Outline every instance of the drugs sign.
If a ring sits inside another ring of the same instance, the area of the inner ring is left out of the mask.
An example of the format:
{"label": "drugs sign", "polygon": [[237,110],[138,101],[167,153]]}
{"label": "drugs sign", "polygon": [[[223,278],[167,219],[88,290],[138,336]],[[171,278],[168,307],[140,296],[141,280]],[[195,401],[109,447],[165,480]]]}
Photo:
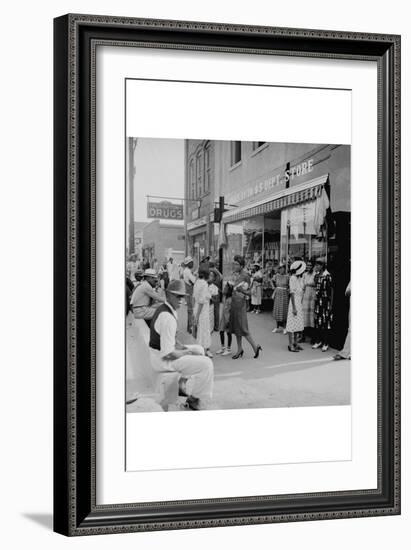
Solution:
{"label": "drugs sign", "polygon": [[166,201],[157,203],[151,202],[147,203],[147,218],[153,218],[171,220],[184,220],[183,208],[183,204],[176,204]]}

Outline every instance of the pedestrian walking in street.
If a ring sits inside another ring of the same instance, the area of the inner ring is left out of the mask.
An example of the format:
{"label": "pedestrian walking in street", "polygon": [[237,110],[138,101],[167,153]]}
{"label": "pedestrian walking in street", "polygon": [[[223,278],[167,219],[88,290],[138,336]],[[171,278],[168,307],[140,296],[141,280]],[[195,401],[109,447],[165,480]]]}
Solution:
{"label": "pedestrian walking in street", "polygon": [[288,348],[290,352],[297,352],[303,349],[297,343],[297,333],[304,331],[304,324],[302,303],[303,295],[303,288],[302,275],[306,268],[306,264],[301,260],[297,260],[291,264],[290,269],[289,292],[290,296],[286,326],[286,330],[288,334],[289,342]]}
{"label": "pedestrian walking in street", "polygon": [[149,326],[155,312],[159,305],[165,301],[165,297],[160,295],[154,288],[157,284],[158,280],[156,273],[153,269],[145,269],[143,276],[143,280],[141,284],[135,288],[130,301],[134,317],[137,319],[144,319]]}
{"label": "pedestrian walking in street", "polygon": [[210,268],[209,264],[210,258],[210,256],[206,256],[200,259],[199,269],[209,270]]}
{"label": "pedestrian walking in street", "polygon": [[204,349],[199,345],[180,345],[176,340],[178,312],[185,294],[185,286],[182,280],[175,280],[170,282],[166,292],[166,301],[157,310],[151,324],[149,345],[152,368],[158,372],[177,372],[189,380],[190,393],[187,397],[186,405],[189,409],[196,410],[209,408],[212,399],[214,379],[214,368],[211,359],[204,356]]}
{"label": "pedestrian walking in street", "polygon": [[232,287],[232,298],[230,314],[229,330],[231,334],[235,334],[237,342],[237,350],[236,354],[232,356],[232,359],[237,359],[243,356],[244,351],[242,345],[242,337],[245,337],[254,350],[254,358],[258,358],[259,354],[262,350],[261,346],[256,344],[249,330],[247,316],[247,299],[250,295],[250,276],[244,271],[245,262],[243,256],[235,255],[233,263],[233,273],[229,283]]}
{"label": "pedestrian walking in street", "polygon": [[[232,286],[227,283],[223,287],[222,295],[223,294],[221,307],[220,308],[220,316],[219,331],[221,347],[216,353],[221,355],[226,356],[231,354],[232,336],[230,329],[230,317],[232,297]],[[227,346],[225,346],[225,332],[227,335]]]}
{"label": "pedestrian walking in street", "polygon": [[178,280],[179,278],[179,267],[172,257],[170,257],[168,262],[167,265],[167,271],[169,279],[169,281],[174,280]]}
{"label": "pedestrian walking in street", "polygon": [[332,286],[332,277],[328,270],[325,262],[325,258],[320,258],[316,260],[315,264],[318,271],[316,277],[316,297],[314,314],[315,330],[315,341],[311,348],[316,349],[321,347],[323,352],[327,351],[329,346],[328,342],[332,319],[332,297],[333,293]]}
{"label": "pedestrian walking in street", "polygon": [[209,264],[210,274],[214,272],[215,279],[214,283],[218,289],[218,300],[213,300],[214,314],[214,331],[219,331],[220,319],[220,306],[222,299],[222,289],[223,277],[221,273],[217,267],[215,259],[210,259]]}
{"label": "pedestrian walking in street", "polygon": [[[351,359],[351,337],[350,322],[350,318],[351,312],[349,312],[348,330],[343,349],[333,356],[333,359],[336,360]],[[345,294],[351,302],[351,283],[350,281],[346,289]]]}
{"label": "pedestrian walking in street", "polygon": [[275,326],[272,332],[286,332],[285,325],[287,320],[289,300],[289,275],[286,274],[286,265],[284,263],[279,265],[277,272],[272,279],[272,283],[274,287],[273,296],[273,314]]}
{"label": "pedestrian walking in street", "polygon": [[194,263],[192,256],[187,256],[184,261],[185,267],[183,273],[183,278],[185,285],[186,293],[187,315],[187,331],[190,335],[192,333],[193,323],[193,290],[196,279],[192,271]]}
{"label": "pedestrian walking in street", "polygon": [[215,304],[218,308],[220,302],[219,289],[216,284],[216,277],[214,272],[210,270],[209,273],[208,283],[209,287],[210,299],[209,315],[210,321],[210,334],[215,330]]}
{"label": "pedestrian walking in street", "polygon": [[212,357],[210,350],[211,341],[210,322],[210,302],[211,296],[208,283],[209,274],[209,270],[202,267],[200,267],[198,277],[194,285],[193,292],[194,307],[193,314],[194,324],[196,328],[196,336],[197,342],[204,348],[206,356]]}
{"label": "pedestrian walking in street", "polygon": [[258,264],[254,264],[252,277],[251,278],[251,304],[253,309],[253,313],[258,314],[260,313],[262,301],[262,289],[263,275],[261,270],[261,266]]}
{"label": "pedestrian walking in street", "polygon": [[[316,274],[314,271],[314,266],[311,260],[308,260],[306,270],[303,274],[302,278],[303,284],[303,306],[304,328],[303,341],[307,338],[313,339],[314,333],[314,313],[316,298],[316,283],[315,278]],[[311,341],[312,345],[315,342]]]}

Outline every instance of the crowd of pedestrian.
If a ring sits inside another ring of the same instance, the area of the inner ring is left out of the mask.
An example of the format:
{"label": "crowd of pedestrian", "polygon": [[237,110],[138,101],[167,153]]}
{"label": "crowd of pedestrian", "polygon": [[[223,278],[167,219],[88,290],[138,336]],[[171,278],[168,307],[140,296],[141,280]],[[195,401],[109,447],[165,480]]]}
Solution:
{"label": "crowd of pedestrian", "polygon": [[[248,314],[261,314],[263,295],[263,285],[269,283],[273,302],[272,313],[274,324],[273,333],[288,334],[288,350],[294,353],[303,350],[302,343],[309,341],[313,349],[328,350],[333,314],[333,291],[332,276],[327,267],[325,258],[310,260],[294,259],[290,264],[280,263],[275,269],[270,265],[263,269],[259,263],[246,265],[244,257],[236,255],[233,259],[231,276],[224,278],[213,259],[205,257],[194,272],[194,260],[190,255],[185,258],[183,265],[179,265],[171,258],[161,266],[155,259],[151,264],[145,263],[134,271],[134,281],[126,277],[126,312],[131,318],[144,320],[150,328],[150,345],[158,368],[172,369],[196,377],[204,399],[205,394],[209,399],[212,391],[212,332],[219,332],[220,348],[214,352],[224,357],[230,355],[233,360],[244,356],[243,340],[247,341],[256,360],[263,349],[249,329]],[[196,340],[194,347],[180,344],[177,340],[177,311],[184,299],[187,309],[187,331]],[[345,347],[333,359],[338,360],[350,358],[350,331],[348,331]],[[201,408],[198,394],[189,395],[191,408]],[[237,345],[236,350],[232,350],[233,334]],[[347,296],[352,291],[347,287]]]}
{"label": "crowd of pedestrian", "polygon": [[[207,356],[212,357],[211,338],[213,332],[219,332],[221,347],[214,352],[225,356],[232,354],[232,335],[236,337],[237,347],[232,359],[243,357],[242,339],[247,340],[257,358],[262,348],[255,341],[249,330],[247,313],[261,314],[263,296],[263,285],[271,287],[272,313],[274,324],[272,332],[288,334],[288,350],[295,353],[302,350],[301,343],[310,342],[313,349],[328,350],[333,317],[333,278],[327,268],[326,259],[321,257],[306,262],[301,259],[280,263],[275,269],[270,262],[264,270],[259,263],[246,263],[243,257],[236,255],[233,260],[231,275],[225,281],[214,260],[209,257],[203,258],[198,268],[194,272],[194,259],[188,255],[180,266],[171,258],[161,266],[155,258],[152,263],[141,263],[144,269],[138,268],[134,274],[134,289],[128,277],[126,300],[127,311],[131,310],[135,318],[142,318],[149,324],[157,307],[165,301],[165,291],[172,280],[184,281],[187,312],[187,330],[204,349]],[[337,353],[338,358],[350,358],[349,352],[342,355]]]}

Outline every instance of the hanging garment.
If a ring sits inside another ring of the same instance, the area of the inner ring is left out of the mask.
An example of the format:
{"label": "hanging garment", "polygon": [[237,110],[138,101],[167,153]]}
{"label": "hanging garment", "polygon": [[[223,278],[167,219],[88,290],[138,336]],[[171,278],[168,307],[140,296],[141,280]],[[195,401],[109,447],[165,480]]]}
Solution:
{"label": "hanging garment", "polygon": [[315,220],[316,202],[318,199],[307,202],[303,205],[304,223],[304,234],[309,235],[316,235],[317,233],[315,227]]}
{"label": "hanging garment", "polygon": [[315,202],[315,209],[314,226],[317,236],[320,232],[323,224],[327,213],[328,208],[330,207],[330,203],[326,191],[323,189],[320,196]]}

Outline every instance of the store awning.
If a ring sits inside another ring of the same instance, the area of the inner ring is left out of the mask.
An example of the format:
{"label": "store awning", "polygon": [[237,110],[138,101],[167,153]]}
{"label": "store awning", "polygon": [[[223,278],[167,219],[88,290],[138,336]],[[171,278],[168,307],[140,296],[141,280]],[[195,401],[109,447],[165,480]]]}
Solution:
{"label": "store awning", "polygon": [[203,225],[203,226],[195,228],[195,229],[188,230],[187,232],[190,237],[206,233],[207,229],[207,226]]}
{"label": "store awning", "polygon": [[250,204],[233,208],[223,214],[223,223],[232,223],[244,219],[264,214],[290,206],[316,199],[321,193],[323,186],[328,181],[328,174],[324,175],[297,186],[282,190],[270,196]]}

